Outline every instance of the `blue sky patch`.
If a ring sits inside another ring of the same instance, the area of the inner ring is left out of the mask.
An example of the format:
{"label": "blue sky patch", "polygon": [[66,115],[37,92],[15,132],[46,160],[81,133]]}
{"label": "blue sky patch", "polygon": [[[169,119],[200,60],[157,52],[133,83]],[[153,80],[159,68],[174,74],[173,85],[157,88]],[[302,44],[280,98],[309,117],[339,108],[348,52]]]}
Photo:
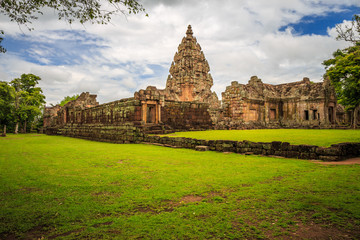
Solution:
{"label": "blue sky patch", "polygon": [[351,7],[344,10],[340,12],[330,12],[326,14],[321,16],[317,15],[303,17],[298,23],[291,24],[284,26],[279,29],[281,31],[285,31],[289,27],[293,28],[296,34],[303,35],[309,35],[313,34],[320,35],[327,35],[327,28],[333,28],[337,24],[341,23],[345,20],[352,20],[354,14],[360,14],[360,7]]}
{"label": "blue sky patch", "polygon": [[79,64],[85,61],[81,56],[84,55],[89,56],[100,55],[99,50],[105,47],[102,43],[103,39],[89,34],[84,31],[66,30],[68,31],[50,31],[48,32],[51,37],[47,38],[42,36],[37,38],[28,34],[23,34],[15,36],[5,35],[3,45],[7,50],[7,51],[19,56],[26,61],[41,65],[70,65]]}

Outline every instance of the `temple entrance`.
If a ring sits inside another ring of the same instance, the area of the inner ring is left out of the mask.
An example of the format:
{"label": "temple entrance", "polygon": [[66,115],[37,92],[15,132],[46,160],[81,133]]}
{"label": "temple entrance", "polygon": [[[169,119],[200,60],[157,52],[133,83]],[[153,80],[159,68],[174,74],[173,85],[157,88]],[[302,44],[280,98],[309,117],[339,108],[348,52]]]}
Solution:
{"label": "temple entrance", "polygon": [[147,117],[146,122],[149,123],[156,123],[156,105],[152,104],[148,104],[147,107],[147,115],[146,113]]}
{"label": "temple entrance", "polygon": [[334,108],[333,107],[329,107],[328,110],[329,122],[332,123],[334,122],[334,117],[333,110]]}
{"label": "temple entrance", "polygon": [[150,100],[148,101],[143,101],[142,104],[142,109],[141,118],[144,124],[157,124],[161,122],[161,106],[155,101]]}

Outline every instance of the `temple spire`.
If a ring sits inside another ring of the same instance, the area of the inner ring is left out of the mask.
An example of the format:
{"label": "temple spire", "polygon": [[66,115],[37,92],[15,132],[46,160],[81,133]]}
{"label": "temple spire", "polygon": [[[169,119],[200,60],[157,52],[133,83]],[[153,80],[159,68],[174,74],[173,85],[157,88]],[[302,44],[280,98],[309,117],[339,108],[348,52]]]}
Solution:
{"label": "temple spire", "polygon": [[192,27],[189,24],[186,33],[186,37],[184,37],[178,47],[178,52],[175,53],[174,60],[171,65],[169,72],[170,74],[167,79],[166,90],[170,99],[178,101],[196,101],[210,103],[213,108],[220,105],[216,93],[211,91],[211,87],[213,86],[213,80],[209,72],[210,70],[209,65],[196,39],[193,35]]}
{"label": "temple spire", "polygon": [[193,33],[191,25],[188,25],[188,28],[186,32],[187,37],[192,37]]}

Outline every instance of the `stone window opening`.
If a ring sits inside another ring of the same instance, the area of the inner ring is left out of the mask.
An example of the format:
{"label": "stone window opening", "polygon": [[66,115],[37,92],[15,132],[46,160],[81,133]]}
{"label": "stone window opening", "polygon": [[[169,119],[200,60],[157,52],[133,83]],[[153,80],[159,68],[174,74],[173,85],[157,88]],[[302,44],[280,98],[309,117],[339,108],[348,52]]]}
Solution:
{"label": "stone window opening", "polygon": [[313,120],[316,120],[317,118],[317,114],[318,116],[317,111],[318,110],[313,110]]}
{"label": "stone window opening", "polygon": [[270,120],[275,120],[276,118],[276,109],[270,109]]}
{"label": "stone window opening", "polygon": [[304,118],[306,121],[309,120],[309,112],[310,111],[306,110],[304,112]]}

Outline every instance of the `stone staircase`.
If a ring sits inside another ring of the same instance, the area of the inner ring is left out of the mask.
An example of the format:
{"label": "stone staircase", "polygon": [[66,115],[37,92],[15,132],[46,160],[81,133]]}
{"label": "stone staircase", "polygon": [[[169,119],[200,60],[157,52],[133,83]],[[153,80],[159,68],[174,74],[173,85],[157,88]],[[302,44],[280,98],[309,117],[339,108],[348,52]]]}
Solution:
{"label": "stone staircase", "polygon": [[174,133],[175,131],[169,126],[165,124],[161,123],[162,124],[147,124],[144,126],[142,126],[142,128],[145,134],[163,134]]}

